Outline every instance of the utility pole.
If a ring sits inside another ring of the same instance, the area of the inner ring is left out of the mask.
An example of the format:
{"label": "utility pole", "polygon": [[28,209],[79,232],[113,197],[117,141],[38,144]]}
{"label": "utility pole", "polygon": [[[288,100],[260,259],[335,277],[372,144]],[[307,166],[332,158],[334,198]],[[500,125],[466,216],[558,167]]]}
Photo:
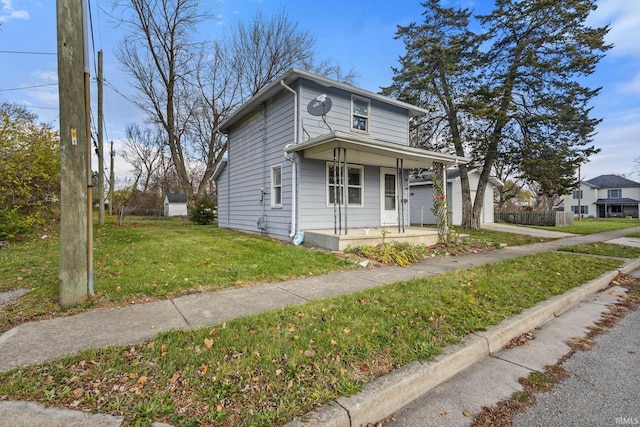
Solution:
{"label": "utility pole", "polygon": [[115,152],[113,148],[113,140],[110,143],[110,174],[109,197],[109,215],[113,215],[113,205],[114,185],[114,162]]}
{"label": "utility pole", "polygon": [[62,306],[74,305],[85,302],[87,298],[88,262],[87,207],[91,202],[87,203],[86,183],[91,171],[87,169],[87,147],[90,143],[87,137],[88,128],[86,118],[84,73],[85,53],[83,39],[83,0],[56,0],[58,71],[60,115],[61,185],[60,256],[60,290],[59,301]]}
{"label": "utility pole", "polygon": [[98,100],[98,164],[98,188],[99,210],[99,224],[104,225],[105,208],[104,207],[104,157],[103,134],[103,54],[102,50],[98,50],[98,74],[97,78]]}

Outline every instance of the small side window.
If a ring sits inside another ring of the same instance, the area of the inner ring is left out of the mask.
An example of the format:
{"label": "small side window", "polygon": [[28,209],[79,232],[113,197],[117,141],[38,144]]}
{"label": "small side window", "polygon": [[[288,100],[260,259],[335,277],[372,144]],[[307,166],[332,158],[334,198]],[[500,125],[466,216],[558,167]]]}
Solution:
{"label": "small side window", "polygon": [[282,170],[281,166],[273,166],[271,176],[271,207],[278,208],[282,207]]}

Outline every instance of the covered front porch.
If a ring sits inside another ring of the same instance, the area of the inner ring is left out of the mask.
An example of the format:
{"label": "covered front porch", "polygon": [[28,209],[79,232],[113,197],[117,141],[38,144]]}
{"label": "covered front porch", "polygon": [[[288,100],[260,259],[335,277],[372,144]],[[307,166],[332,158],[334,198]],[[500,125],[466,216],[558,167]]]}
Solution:
{"label": "covered front porch", "polygon": [[[384,234],[385,241],[398,240],[430,245],[436,244],[438,240],[438,231],[409,227],[409,206],[408,175],[410,170],[420,168],[433,170],[435,178],[442,181],[444,168],[451,165],[468,163],[469,159],[448,154],[435,152],[372,138],[362,135],[334,131],[303,143],[290,145],[285,149],[288,154],[296,154],[302,159],[322,162],[327,165],[325,178],[320,182],[318,172],[308,174],[313,178],[307,180],[305,190],[313,194],[323,194],[326,190],[326,205],[317,198],[297,206],[305,215],[296,231],[304,231],[306,243],[332,250],[344,250],[347,246],[374,245],[381,243]],[[304,223],[315,224],[305,228]],[[366,185],[362,175],[367,175]]]}
{"label": "covered front porch", "polygon": [[420,244],[427,246],[432,246],[438,243],[438,229],[415,227],[405,227],[400,233],[397,227],[377,227],[375,228],[356,228],[348,230],[348,234],[338,234],[331,230],[306,230],[304,236],[305,244],[334,251],[343,251],[349,247],[366,246],[375,246],[382,243],[397,242],[405,242],[417,245]]}

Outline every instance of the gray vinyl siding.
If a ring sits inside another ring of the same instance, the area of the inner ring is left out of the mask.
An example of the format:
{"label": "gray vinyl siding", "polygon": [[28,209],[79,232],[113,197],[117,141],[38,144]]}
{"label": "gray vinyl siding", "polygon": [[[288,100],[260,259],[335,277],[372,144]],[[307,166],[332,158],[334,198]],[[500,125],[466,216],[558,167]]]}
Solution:
{"label": "gray vinyl siding", "polygon": [[[300,230],[319,229],[332,229],[334,225],[334,206],[327,206],[326,191],[326,162],[315,160],[303,159],[301,170],[299,200],[300,208]],[[347,218],[347,224],[348,228],[363,227],[375,227],[380,226],[380,173],[378,167],[364,166],[363,207],[348,207],[346,212]],[[345,211],[344,206],[342,212],[343,228]]]}
{"label": "gray vinyl siding", "polygon": [[[434,206],[433,201],[433,184],[425,184],[421,185],[412,185],[410,188],[410,224],[437,224],[437,220],[432,210]],[[449,221],[453,220],[451,211],[455,212],[455,203],[454,201],[456,196],[452,193],[453,189],[453,185],[449,182],[447,185],[447,200],[449,213]]]}
{"label": "gray vinyl siding", "polygon": [[[285,93],[281,93],[262,107],[255,110],[229,131],[227,170],[222,175],[228,174],[221,182],[229,191],[228,196],[222,188],[222,197],[219,197],[221,203],[228,201],[228,219],[223,205],[219,226],[256,232],[262,231],[258,228],[258,220],[264,218],[267,226],[266,233],[275,235],[288,236],[291,222],[291,163],[284,158],[283,153],[286,145],[294,142],[293,137],[293,95]],[[282,166],[282,207],[271,208],[271,171],[273,166]]]}
{"label": "gray vinyl siding", "polygon": [[[301,125],[307,133],[303,132],[303,141],[329,133],[329,129],[320,117],[309,114],[307,108],[310,102],[320,95],[325,94],[331,98],[332,108],[326,115],[326,122],[333,131],[349,132],[403,145],[408,145],[409,123],[407,110],[372,99],[370,99],[369,132],[365,133],[352,130],[351,125],[351,93],[334,88],[327,88],[303,79],[299,87],[301,110]],[[368,98],[358,97],[362,99]]]}
{"label": "gray vinyl siding", "polygon": [[[221,173],[216,182],[217,197],[218,203],[218,227],[228,227],[229,215],[229,202],[228,179],[227,179],[229,168],[228,170],[228,166],[225,166]],[[227,155],[229,155],[229,151],[227,151]]]}

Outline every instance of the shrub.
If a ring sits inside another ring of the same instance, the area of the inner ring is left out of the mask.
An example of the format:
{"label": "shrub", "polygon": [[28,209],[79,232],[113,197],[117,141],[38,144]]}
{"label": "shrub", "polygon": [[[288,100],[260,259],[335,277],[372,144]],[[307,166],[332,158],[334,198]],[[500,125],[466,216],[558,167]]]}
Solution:
{"label": "shrub", "polygon": [[200,225],[206,225],[214,223],[216,219],[217,213],[217,204],[207,197],[201,197],[195,201],[194,205],[191,209],[189,215],[189,219],[193,222]]}
{"label": "shrub", "polygon": [[15,240],[23,236],[27,235],[36,231],[41,224],[38,218],[20,213],[17,208],[16,209],[10,210],[0,209],[0,240]]}

